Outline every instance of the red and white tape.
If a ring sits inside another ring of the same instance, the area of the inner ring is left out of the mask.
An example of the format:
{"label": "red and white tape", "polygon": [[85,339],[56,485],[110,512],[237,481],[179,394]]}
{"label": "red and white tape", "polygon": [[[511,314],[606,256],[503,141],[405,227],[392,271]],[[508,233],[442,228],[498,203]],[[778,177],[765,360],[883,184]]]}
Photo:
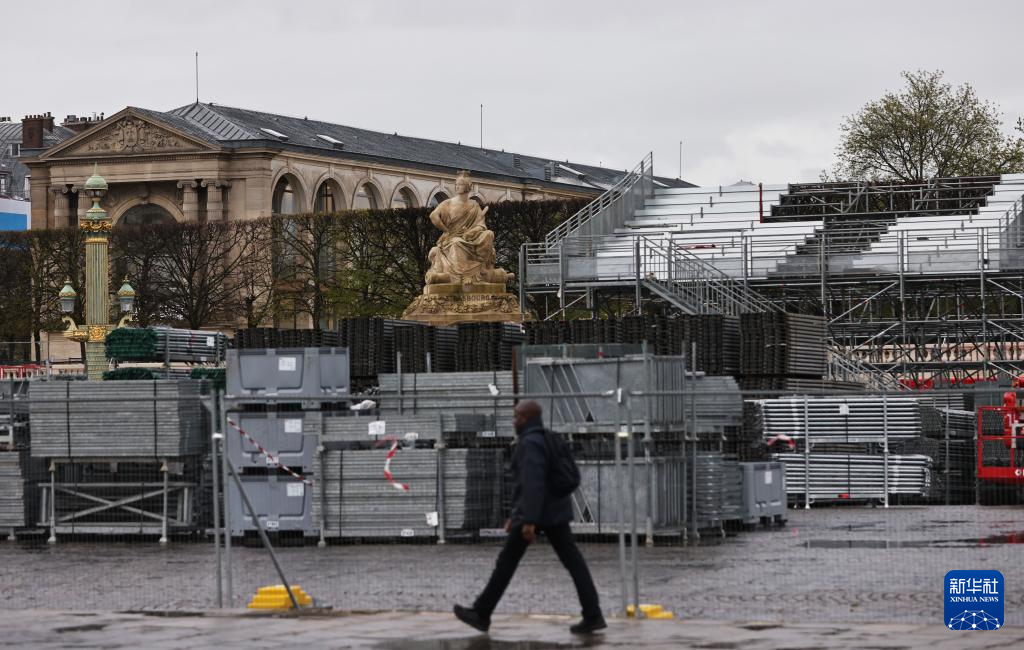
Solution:
{"label": "red and white tape", "polygon": [[245,431],[236,423],[227,417],[228,424],[237,431],[242,436],[253,444],[261,454],[267,458],[272,464],[308,485],[312,486],[314,481],[299,474],[289,467],[280,462],[278,458],[264,448],[261,444]]}
{"label": "red and white tape", "polygon": [[395,439],[387,452],[384,469],[384,475],[389,484],[396,489],[400,491],[409,491],[410,489],[408,485],[394,480],[390,467],[391,462],[397,452],[400,443]]}

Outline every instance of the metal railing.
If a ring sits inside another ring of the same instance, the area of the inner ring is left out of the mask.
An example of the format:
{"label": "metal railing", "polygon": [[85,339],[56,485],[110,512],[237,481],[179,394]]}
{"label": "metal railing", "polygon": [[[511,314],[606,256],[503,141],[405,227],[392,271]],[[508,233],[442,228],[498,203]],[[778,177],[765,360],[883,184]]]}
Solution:
{"label": "metal railing", "polygon": [[747,287],[741,282],[701,259],[685,247],[673,244],[670,239],[667,244],[640,235],[635,241],[637,266],[643,283],[649,288],[686,313],[718,313],[726,315],[737,315],[748,312],[782,311],[780,307]]}
{"label": "metal railing", "polygon": [[892,375],[866,362],[849,357],[836,348],[833,342],[833,347],[829,348],[827,361],[828,377],[833,380],[848,383],[864,384],[871,391],[902,391],[906,388]]}
{"label": "metal railing", "polygon": [[546,245],[555,245],[569,237],[605,235],[613,233],[615,228],[623,226],[628,218],[632,217],[635,210],[642,207],[646,198],[654,197],[654,189],[652,153],[648,153],[640,163],[608,190],[546,235],[545,240]]}

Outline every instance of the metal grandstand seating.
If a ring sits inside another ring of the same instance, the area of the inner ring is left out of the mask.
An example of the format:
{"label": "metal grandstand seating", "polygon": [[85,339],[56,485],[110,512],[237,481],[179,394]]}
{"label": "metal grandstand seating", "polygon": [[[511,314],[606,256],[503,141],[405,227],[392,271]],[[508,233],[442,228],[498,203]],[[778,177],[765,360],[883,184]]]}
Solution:
{"label": "metal grandstand seating", "polygon": [[[990,324],[1012,319],[1017,303],[1024,309],[1024,174],[933,179],[920,183],[849,182],[664,189],[654,182],[650,155],[623,181],[539,242],[524,246],[520,263],[523,292],[557,294],[560,314],[598,292],[635,292],[637,305],[646,290],[688,313],[736,313],[777,308],[823,311],[833,335],[842,334],[845,349],[906,374],[915,365],[928,374],[936,363],[920,361],[932,350],[948,350],[962,360],[943,369],[952,377],[982,376],[994,370],[1016,372],[1004,359],[994,358],[990,351],[1024,344],[1024,336]],[[837,348],[834,375],[871,375]],[[976,296],[970,312],[940,313],[949,305],[962,305],[955,295]],[[935,329],[932,319],[962,321],[962,327]],[[986,291],[1002,294],[997,307],[983,299]],[[904,314],[904,325],[896,326],[884,314]],[[936,307],[935,296],[942,296],[942,307]],[[878,302],[877,311],[864,312]]]}

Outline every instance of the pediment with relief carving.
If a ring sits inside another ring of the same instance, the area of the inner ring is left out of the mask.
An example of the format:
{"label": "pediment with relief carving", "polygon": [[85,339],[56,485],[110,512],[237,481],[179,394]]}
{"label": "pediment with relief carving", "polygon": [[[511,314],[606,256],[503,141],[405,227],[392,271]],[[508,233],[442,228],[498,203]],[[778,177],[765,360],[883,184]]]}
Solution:
{"label": "pediment with relief carving", "polygon": [[122,117],[109,125],[103,124],[98,127],[96,132],[79,144],[57,154],[59,156],[124,155],[198,151],[209,149],[196,142],[130,114]]}

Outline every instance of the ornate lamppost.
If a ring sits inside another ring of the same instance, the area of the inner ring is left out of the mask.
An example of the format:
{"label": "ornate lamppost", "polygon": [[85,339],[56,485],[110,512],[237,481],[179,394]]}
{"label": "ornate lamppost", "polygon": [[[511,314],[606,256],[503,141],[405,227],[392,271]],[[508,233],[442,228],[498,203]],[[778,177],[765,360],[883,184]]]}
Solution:
{"label": "ornate lamppost", "polygon": [[[119,302],[124,315],[116,326],[109,324],[109,236],[113,223],[104,209],[100,207],[100,201],[107,191],[108,185],[94,167],[94,173],[85,183],[84,191],[93,204],[79,226],[86,234],[85,245],[86,257],[85,280],[85,328],[79,327],[68,314],[62,319],[69,325],[65,333],[69,339],[85,343],[85,361],[86,373],[89,379],[99,380],[108,365],[105,354],[105,337],[110,330],[124,326],[130,318],[135,296],[135,292],[126,279],[118,293]],[[68,280],[58,295],[62,312],[69,314],[73,311],[77,294]]]}

